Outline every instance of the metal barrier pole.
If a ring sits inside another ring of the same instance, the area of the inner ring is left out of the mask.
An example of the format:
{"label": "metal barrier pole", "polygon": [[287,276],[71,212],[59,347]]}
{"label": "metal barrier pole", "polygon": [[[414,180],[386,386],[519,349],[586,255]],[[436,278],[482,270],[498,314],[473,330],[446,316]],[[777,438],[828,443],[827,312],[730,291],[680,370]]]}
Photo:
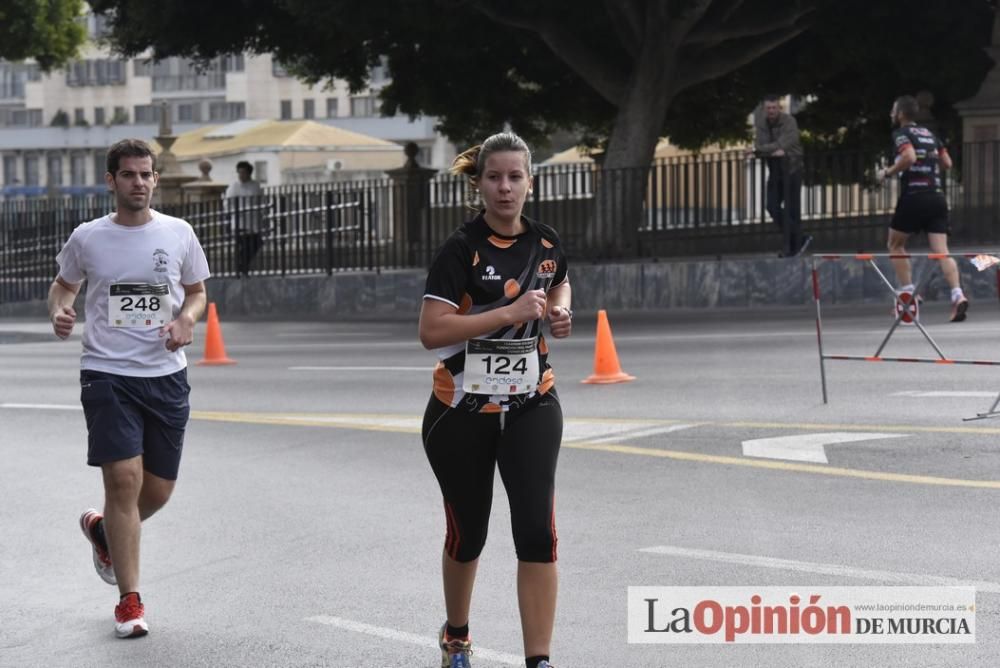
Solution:
{"label": "metal barrier pole", "polygon": [[823,404],[828,404],[828,399],[826,378],[825,371],[825,358],[823,350],[822,333],[821,306],[821,300],[820,287],[816,265],[816,259],[814,255],[811,259],[811,272],[813,288],[813,293],[816,310],[816,328],[820,367],[821,383],[823,399]]}

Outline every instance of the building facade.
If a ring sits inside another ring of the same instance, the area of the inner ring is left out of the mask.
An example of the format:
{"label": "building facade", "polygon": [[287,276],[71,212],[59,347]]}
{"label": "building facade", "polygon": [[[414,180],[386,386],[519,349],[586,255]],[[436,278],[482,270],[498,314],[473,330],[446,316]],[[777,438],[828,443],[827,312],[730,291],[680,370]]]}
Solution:
{"label": "building facade", "polygon": [[111,53],[96,41],[106,32],[101,17],[92,14],[87,17],[90,42],[82,49],[80,58],[62,69],[45,74],[33,63],[0,62],[0,193],[8,197],[83,193],[103,190],[104,153],[108,145],[126,136],[149,140],[156,136],[163,108],[168,110],[175,133],[246,119],[271,120],[310,120],[402,144],[412,141],[420,147],[419,163],[443,169],[455,155],[455,147],[435,131],[432,118],[380,117],[378,91],[388,82],[384,67],[373,68],[369,89],[353,94],[342,81],[310,86],[292,76],[269,55],[236,54],[217,58],[201,69],[186,59],[170,58],[155,62],[146,57],[126,59]]}

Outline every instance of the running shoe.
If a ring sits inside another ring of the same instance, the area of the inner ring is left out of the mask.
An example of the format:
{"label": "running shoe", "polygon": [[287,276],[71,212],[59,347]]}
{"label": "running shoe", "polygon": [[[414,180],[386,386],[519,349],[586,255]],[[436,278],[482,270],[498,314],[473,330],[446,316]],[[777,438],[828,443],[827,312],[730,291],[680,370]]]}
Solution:
{"label": "running shoe", "polygon": [[967,317],[967,313],[969,305],[968,299],[963,296],[959,300],[952,303],[952,308],[950,318],[950,322],[959,322],[964,321]]}
{"label": "running shoe", "polygon": [[82,531],[92,546],[93,562],[96,571],[103,581],[111,585],[116,585],[117,581],[109,551],[105,541],[102,536],[97,533],[96,526],[104,517],[93,508],[86,510],[80,517],[79,522]]}
{"label": "running shoe", "polygon": [[894,304],[894,317],[900,320],[901,325],[913,325],[915,321],[919,321],[919,308],[923,298],[916,296],[911,292],[907,291],[897,291],[897,298]]}
{"label": "running shoe", "polygon": [[446,624],[441,627],[439,635],[439,643],[442,653],[441,668],[471,668],[470,658],[473,653],[472,647],[471,638],[461,639],[448,637],[446,633]]}
{"label": "running shoe", "polygon": [[550,662],[546,660],[542,660],[538,665],[537,668],[555,668]]}
{"label": "running shoe", "polygon": [[148,632],[148,626],[144,618],[144,607],[138,593],[130,592],[123,597],[115,609],[115,630],[118,638],[131,638],[145,636]]}

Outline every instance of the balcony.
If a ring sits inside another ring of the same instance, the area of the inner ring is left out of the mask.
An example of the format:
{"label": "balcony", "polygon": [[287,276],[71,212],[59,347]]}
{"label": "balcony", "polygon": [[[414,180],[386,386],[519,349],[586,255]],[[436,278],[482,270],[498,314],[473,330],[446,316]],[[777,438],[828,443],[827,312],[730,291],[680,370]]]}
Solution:
{"label": "balcony", "polygon": [[219,72],[196,74],[160,75],[152,76],[152,92],[157,93],[189,92],[196,91],[224,91],[226,83],[225,73]]}

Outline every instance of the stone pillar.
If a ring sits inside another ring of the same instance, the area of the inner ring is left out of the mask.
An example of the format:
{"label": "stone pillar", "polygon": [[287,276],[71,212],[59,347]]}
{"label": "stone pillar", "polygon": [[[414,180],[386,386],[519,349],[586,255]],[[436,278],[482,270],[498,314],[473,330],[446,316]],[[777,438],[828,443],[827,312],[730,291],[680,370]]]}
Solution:
{"label": "stone pillar", "polygon": [[405,257],[409,266],[425,266],[430,260],[430,255],[433,251],[426,231],[430,222],[430,192],[429,183],[438,170],[421,167],[415,160],[420,148],[414,143],[409,141],[403,150],[408,159],[403,167],[386,171],[392,182],[395,191],[393,217],[393,228],[394,242],[405,251]]}
{"label": "stone pillar", "polygon": [[162,149],[157,157],[157,169],[159,173],[159,181],[154,202],[157,206],[169,207],[182,204],[184,200],[183,184],[197,180],[197,177],[184,174],[176,157],[170,150],[177,138],[172,132],[168,104],[162,102],[159,134],[154,138]]}
{"label": "stone pillar", "polygon": [[196,180],[183,184],[184,201],[188,203],[203,202],[220,202],[229,184],[212,181],[210,174],[213,165],[209,159],[203,158],[198,165],[201,175]]}
{"label": "stone pillar", "polygon": [[1000,133],[1000,68],[995,65],[1000,62],[1000,12],[995,12],[991,45],[984,50],[995,64],[988,74],[976,95],[954,105],[962,119],[963,137],[962,164],[963,200],[967,213],[984,224],[992,224],[993,207],[1000,202]]}

